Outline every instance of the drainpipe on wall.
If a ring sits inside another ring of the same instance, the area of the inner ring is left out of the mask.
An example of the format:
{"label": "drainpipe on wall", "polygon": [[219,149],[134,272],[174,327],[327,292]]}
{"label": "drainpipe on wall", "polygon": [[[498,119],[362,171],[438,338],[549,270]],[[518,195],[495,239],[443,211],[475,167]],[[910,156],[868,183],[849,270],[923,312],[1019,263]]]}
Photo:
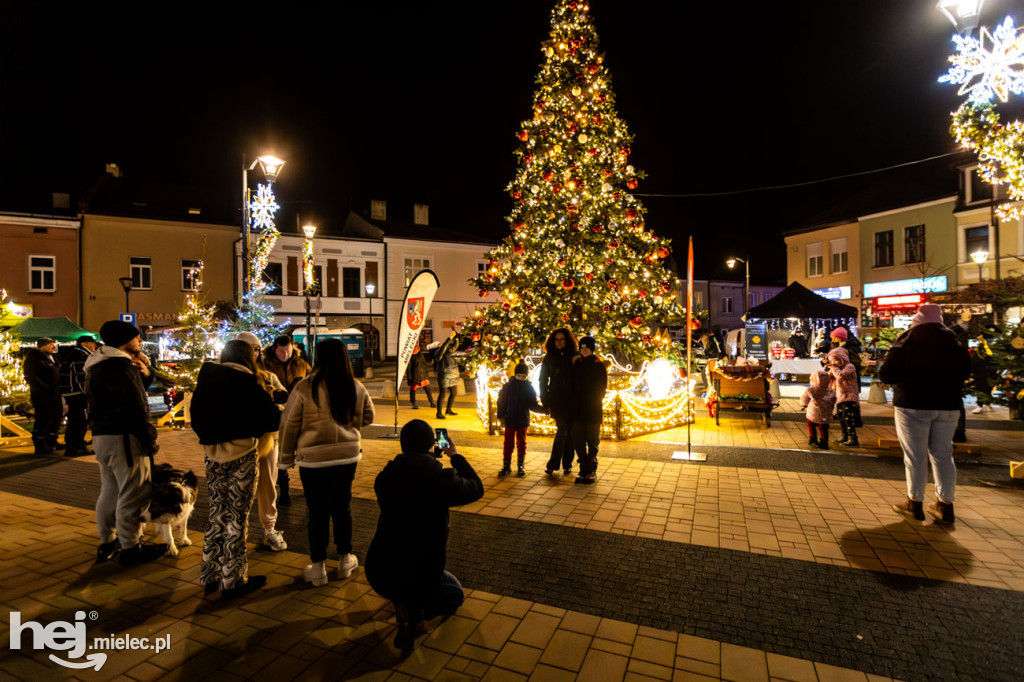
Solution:
{"label": "drainpipe on wall", "polygon": [[77,234],[78,269],[77,274],[78,285],[77,302],[77,318],[76,322],[79,326],[83,326],[83,278],[82,265],[83,261],[82,238],[82,231],[84,224],[84,217],[79,213],[79,230]]}
{"label": "drainpipe on wall", "polygon": [[[388,275],[388,246],[387,242],[382,240],[384,246],[383,273],[383,316],[384,344],[382,358],[382,362],[386,361],[389,340],[388,327],[389,313],[388,315],[389,295],[390,289]],[[397,381],[401,378],[396,378],[396,394],[397,396],[398,386]],[[397,354],[397,346],[396,348],[396,356]]]}

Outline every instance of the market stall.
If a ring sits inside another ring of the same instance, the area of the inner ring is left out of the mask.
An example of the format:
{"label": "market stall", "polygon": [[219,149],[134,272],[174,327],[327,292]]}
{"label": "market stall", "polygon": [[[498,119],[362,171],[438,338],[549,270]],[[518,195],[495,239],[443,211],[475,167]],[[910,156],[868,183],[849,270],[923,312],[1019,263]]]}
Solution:
{"label": "market stall", "polygon": [[720,425],[720,413],[722,409],[731,409],[742,411],[760,412],[767,427],[771,428],[771,412],[775,404],[772,399],[769,388],[770,373],[767,367],[756,365],[742,365],[734,366],[723,365],[714,367],[711,371],[713,386],[707,398],[708,411],[714,415],[716,425]]}
{"label": "market stall", "polygon": [[66,317],[44,318],[32,318],[27,319],[11,328],[10,332],[18,337],[22,342],[31,343],[42,337],[48,337],[62,343],[73,343],[81,336],[91,333],[79,326]]}

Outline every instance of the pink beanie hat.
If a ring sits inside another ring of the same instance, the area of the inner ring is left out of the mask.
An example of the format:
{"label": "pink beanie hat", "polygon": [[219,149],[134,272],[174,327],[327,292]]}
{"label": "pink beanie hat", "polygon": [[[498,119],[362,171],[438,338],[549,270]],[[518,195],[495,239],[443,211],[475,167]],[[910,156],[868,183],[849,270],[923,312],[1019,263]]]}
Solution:
{"label": "pink beanie hat", "polygon": [[913,327],[922,324],[939,323],[940,325],[943,321],[941,309],[940,305],[929,303],[921,305],[917,313],[912,320],[911,325]]}
{"label": "pink beanie hat", "polygon": [[832,331],[829,337],[841,341],[846,341],[848,338],[848,334],[846,328],[838,327]]}

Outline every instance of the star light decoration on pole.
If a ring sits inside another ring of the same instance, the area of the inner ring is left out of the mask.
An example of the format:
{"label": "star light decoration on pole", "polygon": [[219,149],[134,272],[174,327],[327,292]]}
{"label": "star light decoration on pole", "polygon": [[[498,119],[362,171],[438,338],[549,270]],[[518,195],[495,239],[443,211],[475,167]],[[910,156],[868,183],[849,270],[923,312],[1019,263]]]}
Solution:
{"label": "star light decoration on pole", "polygon": [[993,32],[982,26],[978,37],[953,35],[957,53],[949,57],[952,66],[947,73],[939,78],[939,82],[962,86],[957,93],[969,97],[953,114],[951,133],[958,143],[978,154],[980,175],[992,185],[1005,185],[1010,200],[997,208],[996,213],[1003,222],[1024,216],[1024,155],[1024,123],[1014,121],[1006,125],[1000,124],[993,99],[1008,103],[1010,96],[1024,94],[1024,33],[1017,29],[1011,17],[1007,17]]}

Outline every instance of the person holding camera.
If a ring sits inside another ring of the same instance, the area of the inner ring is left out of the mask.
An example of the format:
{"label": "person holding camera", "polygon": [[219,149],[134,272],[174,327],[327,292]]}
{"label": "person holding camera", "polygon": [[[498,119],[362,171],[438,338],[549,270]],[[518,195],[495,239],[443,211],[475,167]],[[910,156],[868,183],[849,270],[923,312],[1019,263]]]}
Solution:
{"label": "person holding camera", "polygon": [[[435,433],[424,420],[412,420],[403,427],[400,437],[402,452],[386,465],[376,478],[374,487],[380,511],[377,529],[366,556],[365,567],[368,583],[380,595],[394,602],[398,624],[394,646],[403,651],[412,650],[418,621],[454,613],[464,601],[464,593],[458,579],[445,569],[449,521],[449,508],[474,502],[483,496],[483,485],[475,471],[443,431],[442,447],[436,447]],[[446,469],[439,460],[443,454],[448,454],[452,467]]]}
{"label": "person holding camera", "polygon": [[[454,355],[457,345],[457,334],[454,330],[435,352],[435,369],[438,379],[439,387],[436,405],[436,419],[446,419],[445,415],[455,416],[453,409],[456,393],[456,388],[460,380],[459,367]],[[442,414],[442,411],[446,392],[447,390],[447,405]]]}
{"label": "person holding camera", "polygon": [[159,449],[156,429],[150,421],[146,389],[153,379],[147,355],[141,352],[140,332],[133,324],[111,319],[101,326],[100,335],[105,345],[90,356],[84,364],[86,396],[96,458],[101,474],[101,489],[96,505],[96,516],[100,542],[97,552],[97,561],[109,560],[120,548],[119,562],[125,567],[151,561],[166,553],[167,544],[142,545],[141,514],[148,508],[151,495],[151,458]]}

